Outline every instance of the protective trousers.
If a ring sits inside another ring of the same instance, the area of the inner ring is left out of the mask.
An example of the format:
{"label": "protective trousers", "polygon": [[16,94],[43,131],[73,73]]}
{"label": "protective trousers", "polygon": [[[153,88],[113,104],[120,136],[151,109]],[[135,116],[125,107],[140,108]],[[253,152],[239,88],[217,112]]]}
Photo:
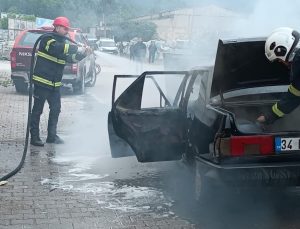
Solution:
{"label": "protective trousers", "polygon": [[56,135],[57,130],[57,126],[59,114],[61,110],[61,99],[60,90],[54,90],[35,85],[34,88],[34,94],[33,92],[34,99],[34,103],[32,111],[31,120],[31,129],[30,127],[31,138],[39,138],[39,129],[40,117],[43,111],[44,106],[46,99],[48,103],[50,111],[49,115],[48,124],[48,135],[47,139],[54,139]]}

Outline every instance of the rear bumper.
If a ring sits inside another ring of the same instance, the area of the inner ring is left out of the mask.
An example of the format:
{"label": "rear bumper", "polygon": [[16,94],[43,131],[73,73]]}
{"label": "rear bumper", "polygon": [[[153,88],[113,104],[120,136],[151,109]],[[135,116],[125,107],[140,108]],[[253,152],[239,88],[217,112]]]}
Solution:
{"label": "rear bumper", "polygon": [[300,184],[300,161],[288,162],[255,163],[241,164],[219,164],[208,160],[201,157],[196,157],[196,168],[200,168],[204,170],[206,175],[210,178],[215,182],[231,186],[244,186],[248,187],[259,186],[294,186]]}
{"label": "rear bumper", "polygon": [[28,75],[30,74],[24,71],[12,71],[11,75],[11,79],[14,80],[21,80],[27,83],[28,83]]}
{"label": "rear bumper", "polygon": [[299,167],[300,169],[300,162],[299,157],[290,158],[290,160],[288,161],[267,162],[262,162],[234,163],[218,163],[205,158],[206,157],[196,157],[196,161],[198,161],[208,166],[216,169],[225,170],[247,169],[267,168],[280,168],[295,167]]}
{"label": "rear bumper", "polygon": [[118,50],[101,50],[101,52],[112,54],[118,54]]}
{"label": "rear bumper", "polygon": [[65,85],[69,84],[73,84],[71,85],[79,83],[81,79],[79,75],[75,74],[64,74],[62,79],[62,83]]}
{"label": "rear bumper", "polygon": [[[13,71],[11,75],[11,79],[14,80],[21,80],[25,82],[26,83],[28,83],[28,75],[30,74],[24,71]],[[62,79],[62,83],[67,84],[76,82],[80,80],[77,74],[64,74]]]}
{"label": "rear bumper", "polygon": [[78,78],[76,74],[64,74],[62,80],[62,81],[73,80],[77,80]]}

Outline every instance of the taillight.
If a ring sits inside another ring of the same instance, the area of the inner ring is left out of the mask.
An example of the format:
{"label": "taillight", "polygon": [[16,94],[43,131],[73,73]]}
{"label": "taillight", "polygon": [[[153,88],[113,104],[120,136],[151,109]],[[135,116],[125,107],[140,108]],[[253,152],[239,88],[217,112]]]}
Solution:
{"label": "taillight", "polygon": [[221,138],[219,148],[220,152],[219,153],[223,156],[232,156],[234,157],[252,155],[269,155],[274,154],[274,138],[273,136],[263,135],[256,135],[252,136],[233,136],[229,138]]}
{"label": "taillight", "polygon": [[231,137],[231,155],[234,156],[240,156],[250,154],[250,155],[255,154],[267,155],[275,153],[274,152],[274,140],[273,136],[265,136],[261,135],[263,136],[235,136]]}
{"label": "taillight", "polygon": [[78,68],[78,64],[72,64],[72,72],[73,74],[77,74]]}
{"label": "taillight", "polygon": [[17,62],[16,58],[17,54],[16,51],[11,51],[10,56],[11,64],[11,68],[16,68],[16,64]]}

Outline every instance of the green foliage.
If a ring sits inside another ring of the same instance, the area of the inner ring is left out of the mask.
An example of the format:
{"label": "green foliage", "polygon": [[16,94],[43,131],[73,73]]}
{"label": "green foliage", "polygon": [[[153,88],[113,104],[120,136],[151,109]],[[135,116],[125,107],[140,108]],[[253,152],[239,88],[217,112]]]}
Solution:
{"label": "green foliage", "polygon": [[127,22],[123,22],[118,25],[114,27],[113,32],[116,41],[129,41],[135,37],[139,37],[143,39],[143,41],[147,41],[152,39],[156,34],[156,26],[154,23],[145,21],[125,21]]}
{"label": "green foliage", "polygon": [[[73,27],[87,28],[96,26],[99,22],[104,20],[107,26],[117,25],[121,29],[127,30],[127,27],[130,31],[124,36],[131,37],[130,32],[140,35],[135,28],[141,28],[145,33],[144,37],[147,39],[153,35],[153,30],[154,26],[146,23],[137,23],[137,25],[126,25],[126,22],[121,26],[122,22],[126,21],[135,17],[160,11],[164,7],[171,5],[168,0],[154,0],[154,2],[147,0],[144,1],[136,0],[63,0],[0,0],[0,11],[15,14],[33,15],[25,19],[33,20],[38,17],[53,19],[58,16],[68,16]],[[178,2],[182,0],[172,0]],[[129,22],[127,24],[135,24]]]}
{"label": "green foliage", "polygon": [[35,19],[36,19],[34,15],[21,15],[13,13],[8,13],[8,16],[9,17],[7,18],[0,19],[0,29],[8,29],[8,18],[10,18],[14,18],[12,19],[17,18],[28,21],[35,21]]}
{"label": "green foliage", "polygon": [[63,13],[63,4],[64,0],[13,0],[7,1],[9,0],[0,0],[0,11],[15,14],[22,14],[33,15],[38,17],[53,18]]}
{"label": "green foliage", "polygon": [[35,21],[36,19],[37,18],[33,15],[22,15],[21,14],[20,19],[28,21]]}
{"label": "green foliage", "polygon": [[6,18],[2,18],[4,19],[0,19],[0,28],[3,29],[8,29],[8,19]]}

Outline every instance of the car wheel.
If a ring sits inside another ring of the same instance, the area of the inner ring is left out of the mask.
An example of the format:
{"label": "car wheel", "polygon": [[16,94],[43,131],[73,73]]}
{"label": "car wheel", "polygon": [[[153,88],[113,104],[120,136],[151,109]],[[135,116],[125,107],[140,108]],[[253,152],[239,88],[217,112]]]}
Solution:
{"label": "car wheel", "polygon": [[84,94],[85,92],[85,75],[84,70],[81,74],[81,80],[78,82],[73,84],[73,90],[74,94]]}
{"label": "car wheel", "polygon": [[18,93],[27,94],[28,92],[28,83],[23,82],[25,81],[19,80],[15,80],[14,82],[15,88]]}
{"label": "car wheel", "polygon": [[89,87],[94,87],[96,83],[97,77],[96,72],[96,68],[94,68],[96,67],[92,68],[92,72],[90,74],[90,81],[85,85]]}

